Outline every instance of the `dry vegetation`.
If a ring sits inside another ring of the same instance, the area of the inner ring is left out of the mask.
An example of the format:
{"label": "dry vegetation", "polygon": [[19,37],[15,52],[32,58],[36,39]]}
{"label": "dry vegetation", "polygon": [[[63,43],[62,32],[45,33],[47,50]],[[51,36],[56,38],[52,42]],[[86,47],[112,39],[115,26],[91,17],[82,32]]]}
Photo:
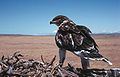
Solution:
{"label": "dry vegetation", "polygon": [[[12,55],[14,52],[19,51],[20,51],[20,53],[24,54],[24,58],[27,59],[33,59],[41,61],[40,57],[42,54],[47,62],[51,61],[51,60],[54,56],[55,55],[57,56],[55,62],[57,65],[58,61],[58,49],[56,45],[54,40],[54,36],[0,36],[0,57],[2,57],[4,55]],[[108,59],[112,61],[113,65],[114,66],[107,66],[109,65],[103,62],[91,61],[91,67],[94,68],[105,68],[120,67],[120,61],[119,63],[120,59],[120,36],[106,35],[98,35],[93,37],[95,38],[95,39],[99,46],[100,52],[102,54],[108,58]],[[65,61],[64,66],[68,64],[66,63],[70,63],[72,66],[77,67],[81,67],[80,65],[80,61],[79,57],[78,57],[73,54],[69,52],[67,52],[66,60]]]}

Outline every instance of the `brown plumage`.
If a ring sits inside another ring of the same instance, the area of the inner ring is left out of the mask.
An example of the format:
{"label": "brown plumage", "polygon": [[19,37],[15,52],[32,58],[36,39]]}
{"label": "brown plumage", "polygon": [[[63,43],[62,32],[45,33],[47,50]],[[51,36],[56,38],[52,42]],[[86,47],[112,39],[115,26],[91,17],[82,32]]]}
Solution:
{"label": "brown plumage", "polygon": [[[56,24],[58,26],[58,30],[55,36],[55,39],[56,43],[59,48],[60,61],[58,61],[62,64],[63,64],[65,57],[66,50],[68,50],[72,52],[76,55],[80,57],[81,59],[85,59],[82,62],[83,69],[87,69],[85,68],[89,67],[89,63],[88,59],[93,60],[101,60],[106,62],[110,64],[111,66],[112,64],[109,60],[105,58],[100,54],[99,53],[98,46],[95,41],[92,37],[91,34],[92,32],[86,27],[81,25],[77,25],[71,20],[67,17],[62,15],[58,15],[60,16],[57,16],[54,18],[53,19],[50,23],[51,24]],[[86,66],[83,65],[87,64],[86,65]]]}

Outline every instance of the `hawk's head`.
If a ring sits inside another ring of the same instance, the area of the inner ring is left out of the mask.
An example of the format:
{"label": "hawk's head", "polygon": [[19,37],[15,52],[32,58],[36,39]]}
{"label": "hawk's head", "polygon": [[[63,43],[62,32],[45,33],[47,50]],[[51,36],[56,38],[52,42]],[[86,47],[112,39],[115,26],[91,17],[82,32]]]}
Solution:
{"label": "hawk's head", "polygon": [[55,19],[54,17],[52,21],[50,21],[50,24],[56,24],[57,26],[61,26],[59,25],[61,24],[65,21],[71,21],[68,17],[61,15],[56,16]]}

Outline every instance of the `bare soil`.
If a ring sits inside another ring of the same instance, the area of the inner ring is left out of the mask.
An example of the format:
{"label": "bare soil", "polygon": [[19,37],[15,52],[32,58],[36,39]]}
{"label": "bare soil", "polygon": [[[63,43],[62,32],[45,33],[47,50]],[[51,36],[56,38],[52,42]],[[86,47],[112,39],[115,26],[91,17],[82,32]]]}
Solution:
{"label": "bare soil", "polygon": [[[13,54],[14,52],[19,51],[20,51],[20,53],[24,54],[26,60],[27,59],[31,59],[40,60],[41,62],[40,56],[43,55],[44,59],[47,61],[51,61],[51,60],[54,56],[55,54],[57,57],[55,61],[55,64],[58,64],[59,59],[58,54],[58,48],[55,43],[54,36],[0,36],[0,57],[4,56],[2,55],[8,56]],[[108,35],[95,35],[93,36],[95,40],[99,46],[100,53],[104,56],[108,58],[113,64],[114,65],[110,66],[108,64],[101,61],[90,61],[91,67],[92,68],[111,68],[116,67],[120,68],[120,36]],[[81,67],[80,60],[81,59],[70,52],[68,50],[66,57],[66,59],[64,65],[65,66],[66,66],[68,62],[69,63],[75,67]]]}

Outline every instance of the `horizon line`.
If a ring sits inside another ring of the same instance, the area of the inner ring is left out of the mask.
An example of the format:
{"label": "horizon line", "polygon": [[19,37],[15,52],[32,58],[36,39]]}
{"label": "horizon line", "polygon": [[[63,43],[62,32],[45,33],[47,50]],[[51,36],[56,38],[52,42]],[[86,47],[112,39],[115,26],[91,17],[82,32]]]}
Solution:
{"label": "horizon line", "polygon": [[[0,36],[4,36],[2,35],[8,36],[6,35],[10,36],[14,35],[15,36],[54,36],[56,34],[54,33],[46,33],[40,34],[42,33],[38,34],[23,34],[11,33],[0,33]],[[105,35],[114,34],[120,34],[120,32],[109,33],[105,33],[101,32],[102,33],[93,33],[90,35],[95,35],[99,34],[97,35],[104,34],[102,35],[107,34]]]}

